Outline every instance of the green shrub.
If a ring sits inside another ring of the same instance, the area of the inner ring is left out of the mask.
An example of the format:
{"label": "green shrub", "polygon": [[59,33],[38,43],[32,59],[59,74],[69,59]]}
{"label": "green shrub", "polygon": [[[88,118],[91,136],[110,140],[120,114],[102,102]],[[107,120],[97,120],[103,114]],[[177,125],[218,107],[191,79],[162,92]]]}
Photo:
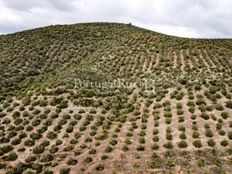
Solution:
{"label": "green shrub", "polygon": [[24,172],[29,166],[28,165],[20,162],[18,163],[6,171],[6,174],[15,174],[26,173]]}
{"label": "green shrub", "polygon": [[32,163],[31,169],[36,171],[36,173],[41,173],[43,169],[43,165],[38,163],[34,163],[33,165]]}
{"label": "green shrub", "polygon": [[93,161],[92,157],[86,157],[84,160],[85,163],[89,163]]}
{"label": "green shrub", "polygon": [[196,115],[191,115],[191,119],[194,120],[196,119]]}
{"label": "green shrub", "polygon": [[185,131],[185,126],[183,125],[179,125],[178,128],[179,131]]}
{"label": "green shrub", "polygon": [[229,144],[227,140],[222,140],[220,144],[222,144],[220,145],[224,147],[227,146]]}
{"label": "green shrub", "polygon": [[226,102],[226,107],[230,108],[231,110],[232,108],[232,100]]}
{"label": "green shrub", "polygon": [[193,143],[193,145],[197,148],[201,148],[202,146],[202,144],[200,140],[195,140]]}
{"label": "green shrub", "polygon": [[74,114],[73,117],[73,118],[77,120],[81,120],[82,116],[78,114]]}
{"label": "green shrub", "polygon": [[20,116],[20,112],[16,111],[14,112],[13,113],[12,117],[15,118],[21,117]]}
{"label": "green shrub", "polygon": [[53,171],[51,171],[47,169],[43,171],[43,174],[53,174]]}
{"label": "green shrub", "polygon": [[215,107],[217,110],[222,111],[224,110],[223,106],[220,104],[216,104]]}
{"label": "green shrub", "polygon": [[11,142],[12,145],[17,145],[21,143],[21,139],[15,138],[17,139],[13,139]]}
{"label": "green shrub", "polygon": [[177,111],[177,115],[183,115],[184,114],[183,110],[179,109]]}
{"label": "green shrub", "polygon": [[183,140],[179,142],[178,143],[178,147],[181,148],[186,148],[188,146],[185,140],[184,142]]}
{"label": "green shrub", "polygon": [[23,147],[21,148],[20,148],[16,151],[21,152],[23,152],[27,149]]}
{"label": "green shrub", "polygon": [[36,156],[28,156],[25,160],[26,163],[31,163],[35,161],[36,161]]}
{"label": "green shrub", "polygon": [[217,122],[219,123],[216,124],[217,131],[218,130],[222,129],[222,123]]}
{"label": "green shrub", "polygon": [[66,146],[63,150],[63,151],[68,152],[72,151],[74,148],[72,145],[70,145]]}
{"label": "green shrub", "polygon": [[172,117],[172,113],[170,112],[164,112],[164,117],[172,118],[170,117]]}
{"label": "green shrub", "polygon": [[207,105],[206,108],[207,111],[212,111],[213,110],[213,106],[211,105]]}
{"label": "green shrub", "polygon": [[152,145],[152,150],[158,150],[159,149],[159,145],[155,143]]}
{"label": "green shrub", "polygon": [[182,132],[179,137],[181,138],[179,139],[183,139],[182,140],[187,138],[185,133]]}
{"label": "green shrub", "polygon": [[49,139],[53,140],[53,139],[57,138],[57,134],[53,132],[48,132],[47,137]]}
{"label": "green shrub", "polygon": [[207,142],[208,146],[210,146],[214,147],[216,144],[214,140],[213,139],[209,139]]}
{"label": "green shrub", "polygon": [[154,136],[153,139],[154,142],[158,142],[159,141],[159,137],[158,136]]}
{"label": "green shrub", "polygon": [[170,142],[165,143],[163,146],[168,149],[174,148],[173,147],[173,146],[172,142],[168,141]]}
{"label": "green shrub", "polygon": [[222,136],[224,136],[226,134],[224,130],[219,130],[219,134]]}
{"label": "green shrub", "polygon": [[42,122],[38,119],[33,119],[31,124],[32,124],[33,127],[35,127],[41,124],[39,123]]}
{"label": "green shrub", "polygon": [[83,153],[82,152],[80,149],[75,149],[74,152],[74,156],[78,156]]}
{"label": "green shrub", "polygon": [[99,171],[103,171],[104,170],[104,166],[102,164],[98,164],[95,168],[95,170]]}
{"label": "green shrub", "polygon": [[105,150],[106,153],[108,153],[112,152],[113,148],[111,146],[107,146],[107,148]]}
{"label": "green shrub", "polygon": [[171,141],[173,139],[172,134],[168,133],[167,135],[166,133],[166,139]]}
{"label": "green shrub", "polygon": [[129,147],[127,145],[123,145],[122,149],[124,152],[129,150]]}
{"label": "green shrub", "polygon": [[228,132],[228,137],[231,141],[232,139],[232,131]]}
{"label": "green shrub", "polygon": [[213,137],[213,134],[211,130],[210,129],[206,129],[205,135],[208,137]]}
{"label": "green shrub", "polygon": [[22,104],[25,106],[30,105],[31,102],[30,97],[26,97],[22,100]]}
{"label": "green shrub", "polygon": [[42,138],[42,135],[39,133],[32,133],[30,136],[30,138],[34,139],[32,140],[37,140]]}
{"label": "green shrub", "polygon": [[7,153],[13,150],[15,148],[13,146],[9,145],[4,145],[6,146],[2,146],[0,149],[1,152],[6,153]]}
{"label": "green shrub", "polygon": [[40,107],[44,107],[48,105],[48,101],[44,100],[40,99],[42,100],[39,100],[39,105]]}
{"label": "green shrub", "polygon": [[5,168],[6,166],[6,164],[1,162],[0,163],[0,170]]}
{"label": "green shrub", "polygon": [[24,144],[25,146],[29,146],[30,147],[35,145],[35,141],[31,139],[29,139],[25,141]]}
{"label": "green shrub", "polygon": [[139,139],[139,143],[144,144],[145,144],[145,138],[144,137],[140,137]]}
{"label": "green shrub", "polygon": [[113,147],[114,146],[117,144],[117,140],[116,139],[112,139],[111,141],[110,139],[110,143]]}
{"label": "green shrub", "polygon": [[109,158],[108,157],[107,155],[102,155],[101,158],[101,160],[105,160]]}
{"label": "green shrub", "polygon": [[73,131],[73,126],[72,125],[68,125],[67,129],[66,130],[67,133],[72,133]]}
{"label": "green shrub", "polygon": [[137,151],[144,151],[145,149],[146,148],[142,145],[139,145],[136,147]]}
{"label": "green shrub", "polygon": [[89,152],[89,154],[93,154],[91,155],[96,154],[96,149],[91,149]]}
{"label": "green shrub", "polygon": [[167,124],[171,124],[172,120],[171,118],[165,118],[165,123]]}
{"label": "green shrub", "polygon": [[68,165],[76,165],[78,161],[76,159],[70,158],[67,162]]}
{"label": "green shrub", "polygon": [[222,112],[221,115],[223,119],[227,119],[229,116],[230,115],[226,112]]}
{"label": "green shrub", "polygon": [[45,156],[44,154],[40,161],[45,163],[48,162],[52,161],[54,159],[52,155],[50,154],[46,154]]}
{"label": "green shrub", "polygon": [[205,160],[203,159],[199,159],[197,162],[198,167],[204,167],[205,165]]}
{"label": "green shrub", "polygon": [[54,145],[52,145],[49,151],[51,154],[54,154],[59,150],[58,147],[57,147]]}
{"label": "green shrub", "polygon": [[6,156],[5,160],[10,161],[15,161],[18,157],[18,156],[15,152],[11,152]]}
{"label": "green shrub", "polygon": [[179,122],[181,123],[185,121],[184,117],[182,116],[181,115],[178,119],[178,123]]}
{"label": "green shrub", "polygon": [[59,174],[69,174],[70,172],[70,168],[65,167],[65,168],[60,169]]}
{"label": "green shrub", "polygon": [[195,107],[194,106],[190,106],[189,109],[189,110],[190,113],[194,113],[195,111]]}
{"label": "green shrub", "polygon": [[40,146],[38,146],[33,149],[33,153],[35,154],[39,154],[43,153],[45,149],[44,146],[38,145]]}
{"label": "green shrub", "polygon": [[205,120],[208,120],[209,119],[209,115],[206,113],[204,112],[199,116]]}

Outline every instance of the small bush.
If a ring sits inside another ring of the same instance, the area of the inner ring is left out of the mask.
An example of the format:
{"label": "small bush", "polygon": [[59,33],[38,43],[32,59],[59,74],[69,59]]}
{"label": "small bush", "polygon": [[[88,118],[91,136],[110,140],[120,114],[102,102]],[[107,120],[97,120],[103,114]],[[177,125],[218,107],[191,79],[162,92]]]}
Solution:
{"label": "small bush", "polygon": [[222,140],[220,144],[222,144],[220,145],[224,147],[228,145],[229,144],[227,140],[223,140],[223,142]]}
{"label": "small bush", "polygon": [[230,115],[226,112],[222,112],[221,115],[223,119],[227,119],[229,116]]}
{"label": "small bush", "polygon": [[200,140],[195,140],[193,143],[193,145],[197,148],[201,148],[202,146],[202,144]]}
{"label": "small bush", "polygon": [[86,157],[84,160],[85,163],[89,163],[93,161],[94,160],[90,157]]}
{"label": "small bush", "polygon": [[136,150],[137,148],[137,151],[144,151],[145,149],[146,148],[142,145],[138,145],[140,146],[137,146]]}
{"label": "small bush", "polygon": [[14,152],[9,153],[6,157],[5,160],[10,161],[15,161],[18,157],[18,155]]}
{"label": "small bush", "polygon": [[54,145],[52,145],[49,151],[51,154],[54,154],[59,150],[58,147],[57,147]]}
{"label": "small bush", "polygon": [[173,146],[172,142],[168,141],[170,142],[165,143],[163,146],[168,149],[174,148],[173,147]]}
{"label": "small bush", "polygon": [[183,110],[179,109],[177,111],[177,115],[183,115],[184,114]]}
{"label": "small bush", "polygon": [[208,120],[209,119],[209,115],[206,113],[204,112],[199,116],[205,120]]}
{"label": "small bush", "polygon": [[91,155],[96,154],[96,149],[91,149],[89,152],[89,154],[93,154]]}
{"label": "small bush", "polygon": [[208,137],[213,137],[213,134],[211,130],[210,129],[206,129],[205,135]]}
{"label": "small bush", "polygon": [[232,131],[228,132],[228,137],[231,141],[232,139]]}
{"label": "small bush", "polygon": [[166,139],[170,141],[173,139],[172,134],[168,133],[167,135],[166,133]]}
{"label": "small bush", "polygon": [[47,137],[49,139],[53,140],[53,139],[57,138],[57,134],[53,132],[48,132]]}
{"label": "small bush", "polygon": [[178,128],[179,131],[185,131],[185,126],[183,125],[179,125]]}
{"label": "small bush", "polygon": [[106,153],[108,153],[112,152],[113,148],[110,146],[108,146],[105,150]]}
{"label": "small bush", "polygon": [[230,108],[231,110],[232,108],[232,100],[226,102],[226,107]]}
{"label": "small bush", "polygon": [[35,154],[39,154],[43,153],[45,149],[44,150],[44,146],[40,146],[42,145],[38,146],[33,149],[33,153]]}
{"label": "small bush", "polygon": [[125,152],[129,150],[129,147],[127,145],[123,145],[122,150]]}
{"label": "small bush", "polygon": [[31,102],[30,97],[26,97],[22,100],[22,104],[25,106],[30,105]]}
{"label": "small bush", "polygon": [[221,130],[222,128],[222,123],[219,123],[219,121],[216,125],[217,130]]}
{"label": "small bush", "polygon": [[68,165],[73,165],[77,164],[78,161],[76,159],[70,158],[67,162]]}
{"label": "small bush", "polygon": [[2,147],[1,146],[0,151],[2,151],[3,153],[7,153],[13,150],[14,148],[14,147],[10,145],[6,145]]}
{"label": "small bush", "polygon": [[220,104],[216,104],[215,107],[217,110],[222,111],[224,110],[223,106]]}
{"label": "small bush", "polygon": [[51,154],[47,154],[43,156],[41,160],[41,162],[45,162],[44,163],[52,161],[54,159],[52,155]]}
{"label": "small bush", "polygon": [[183,139],[182,140],[187,138],[185,133],[181,133],[179,137],[181,138],[179,139]]}
{"label": "small bush", "polygon": [[214,147],[216,144],[214,140],[213,139],[209,139],[207,142],[208,146]]}
{"label": "small bush", "polygon": [[103,171],[104,170],[104,166],[100,164],[98,164],[95,168],[95,170],[99,171]]}
{"label": "small bush", "polygon": [[224,130],[220,130],[219,133],[222,137],[223,136],[226,134]]}
{"label": "small bush", "polygon": [[101,160],[105,160],[109,158],[108,157],[107,155],[102,155],[101,158]]}
{"label": "small bush", "polygon": [[186,148],[188,146],[186,142],[187,141],[183,141],[183,140],[179,142],[178,145],[179,148]]}
{"label": "small bush", "polygon": [[70,172],[70,168],[62,168],[61,170],[60,168],[59,174],[69,174]]}

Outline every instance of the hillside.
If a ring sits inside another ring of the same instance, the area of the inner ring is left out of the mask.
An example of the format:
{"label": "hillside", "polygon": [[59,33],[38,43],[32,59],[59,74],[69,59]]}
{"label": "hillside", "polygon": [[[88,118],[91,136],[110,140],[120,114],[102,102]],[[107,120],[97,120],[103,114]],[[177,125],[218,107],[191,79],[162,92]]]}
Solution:
{"label": "hillside", "polygon": [[179,173],[232,173],[232,151],[232,39],[191,39],[169,36],[140,28],[127,24],[105,23],[88,23],[83,24],[51,26],[0,36],[0,173],[76,173]]}

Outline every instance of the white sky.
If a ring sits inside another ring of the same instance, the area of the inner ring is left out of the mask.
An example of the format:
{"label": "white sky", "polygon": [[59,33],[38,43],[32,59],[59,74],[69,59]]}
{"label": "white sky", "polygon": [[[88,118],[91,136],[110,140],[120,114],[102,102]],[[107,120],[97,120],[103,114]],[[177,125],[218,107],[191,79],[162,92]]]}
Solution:
{"label": "white sky", "polygon": [[0,33],[4,34],[53,24],[67,24],[83,22],[114,22],[131,23],[137,26],[172,35],[187,37],[223,37],[232,38],[232,0],[36,0],[0,0]]}

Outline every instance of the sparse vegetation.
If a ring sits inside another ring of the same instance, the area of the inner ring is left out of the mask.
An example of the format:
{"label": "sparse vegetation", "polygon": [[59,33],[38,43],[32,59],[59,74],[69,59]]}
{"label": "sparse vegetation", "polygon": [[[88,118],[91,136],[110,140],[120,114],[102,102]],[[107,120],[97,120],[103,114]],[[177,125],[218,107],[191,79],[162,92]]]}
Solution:
{"label": "sparse vegetation", "polygon": [[[148,31],[129,25],[106,23],[95,23],[91,24],[79,24],[68,26],[53,26],[17,33],[0,37],[0,173],[38,173],[47,174],[58,173],[62,174],[75,173],[139,173],[150,172],[150,168],[167,173],[175,173],[177,168],[179,173],[227,173],[223,170],[231,169],[229,158],[231,154],[232,129],[232,96],[231,79],[232,63],[230,59],[232,56],[230,39],[184,39]],[[122,87],[100,88],[93,85],[85,87],[78,80],[99,84],[113,81],[118,78],[137,85],[129,89]],[[143,78],[155,81],[155,93],[149,85],[144,87]]]}

